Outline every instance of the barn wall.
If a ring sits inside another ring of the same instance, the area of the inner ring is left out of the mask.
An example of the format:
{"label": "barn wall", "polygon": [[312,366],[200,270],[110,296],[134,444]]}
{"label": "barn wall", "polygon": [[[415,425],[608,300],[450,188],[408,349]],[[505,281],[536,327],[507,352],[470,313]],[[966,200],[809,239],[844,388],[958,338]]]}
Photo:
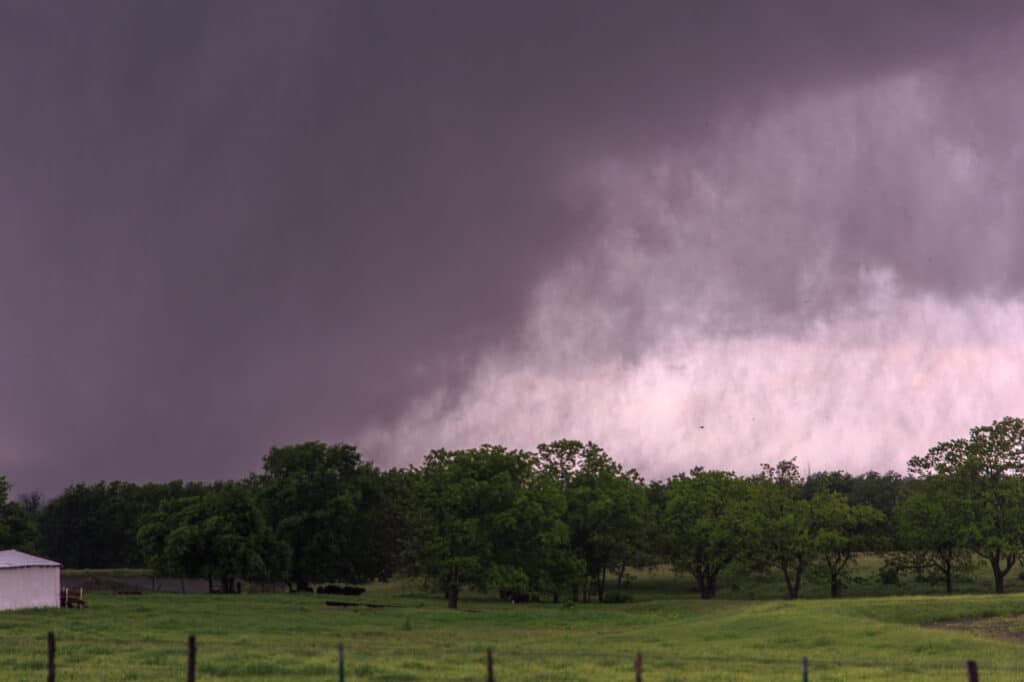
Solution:
{"label": "barn wall", "polygon": [[0,610],[6,610],[26,608],[60,607],[60,568],[56,566],[32,566],[0,569]]}

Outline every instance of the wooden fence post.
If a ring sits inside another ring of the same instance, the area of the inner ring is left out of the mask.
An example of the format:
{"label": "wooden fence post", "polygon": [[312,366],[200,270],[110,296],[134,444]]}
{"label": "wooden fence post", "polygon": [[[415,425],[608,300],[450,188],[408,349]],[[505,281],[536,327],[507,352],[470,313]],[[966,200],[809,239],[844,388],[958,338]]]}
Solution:
{"label": "wooden fence post", "polygon": [[344,648],[342,643],[339,643],[338,648],[338,676],[339,682],[344,682]]}
{"label": "wooden fence post", "polygon": [[493,665],[493,658],[492,649],[488,647],[487,652],[487,682],[494,682]]}
{"label": "wooden fence post", "polygon": [[196,654],[196,650],[195,635],[189,635],[188,640],[188,657],[187,678],[188,682],[195,682]]}
{"label": "wooden fence post", "polygon": [[55,638],[54,634],[51,630],[47,636],[47,653],[48,665],[47,682],[55,682]]}
{"label": "wooden fence post", "polygon": [[808,682],[808,658],[803,656],[802,663],[802,678],[803,682]]}
{"label": "wooden fence post", "polygon": [[639,652],[637,652],[634,663],[635,677],[635,682],[642,682],[643,672],[642,654]]}
{"label": "wooden fence post", "polygon": [[977,663],[971,659],[966,662],[966,669],[968,682],[978,682],[979,678],[978,669]]}

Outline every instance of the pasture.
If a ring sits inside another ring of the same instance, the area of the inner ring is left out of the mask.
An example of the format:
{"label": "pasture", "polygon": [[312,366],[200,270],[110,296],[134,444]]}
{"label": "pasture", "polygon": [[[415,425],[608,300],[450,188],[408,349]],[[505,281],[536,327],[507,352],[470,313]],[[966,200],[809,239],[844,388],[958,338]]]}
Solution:
{"label": "pasture", "polygon": [[[630,593],[632,602],[609,604],[507,604],[484,595],[466,595],[457,611],[447,609],[439,595],[424,592],[409,580],[371,586],[364,596],[344,600],[389,605],[384,608],[326,606],[323,595],[89,594],[87,609],[0,613],[0,680],[45,680],[46,632],[56,632],[58,681],[113,682],[124,680],[185,680],[187,634],[198,637],[198,680],[336,681],[338,642],[346,646],[346,680],[484,680],[486,648],[494,649],[495,678],[501,680],[632,680],[634,653],[643,652],[645,680],[799,680],[801,656],[810,658],[810,680],[962,680],[964,659],[978,660],[983,680],[1019,680],[1024,674],[1024,647],[1017,638],[1024,626],[1013,615],[1024,612],[1024,594],[910,595],[822,599],[812,583],[808,599],[793,601],[749,597],[772,591],[768,583],[749,582],[707,602],[696,599],[685,582],[661,573],[640,573]],[[921,627],[931,622],[996,616],[996,620],[968,621]],[[858,590],[870,591],[865,580]]]}

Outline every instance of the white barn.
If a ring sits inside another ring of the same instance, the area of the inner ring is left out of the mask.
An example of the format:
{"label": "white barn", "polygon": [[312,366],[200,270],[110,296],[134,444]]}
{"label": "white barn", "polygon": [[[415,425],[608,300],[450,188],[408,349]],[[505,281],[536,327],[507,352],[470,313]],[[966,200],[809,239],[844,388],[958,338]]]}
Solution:
{"label": "white barn", "polygon": [[12,549],[0,551],[0,610],[6,610],[60,606],[60,581],[61,563],[31,555]]}

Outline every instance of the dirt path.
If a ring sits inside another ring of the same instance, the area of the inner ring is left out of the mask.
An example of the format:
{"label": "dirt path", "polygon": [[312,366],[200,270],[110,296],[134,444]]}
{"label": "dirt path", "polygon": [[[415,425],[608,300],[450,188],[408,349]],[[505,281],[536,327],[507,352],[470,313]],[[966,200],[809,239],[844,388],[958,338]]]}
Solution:
{"label": "dirt path", "polygon": [[924,627],[929,628],[970,632],[982,636],[1019,641],[1024,641],[1024,614],[1008,616],[982,617],[972,617],[943,620],[925,624]]}

